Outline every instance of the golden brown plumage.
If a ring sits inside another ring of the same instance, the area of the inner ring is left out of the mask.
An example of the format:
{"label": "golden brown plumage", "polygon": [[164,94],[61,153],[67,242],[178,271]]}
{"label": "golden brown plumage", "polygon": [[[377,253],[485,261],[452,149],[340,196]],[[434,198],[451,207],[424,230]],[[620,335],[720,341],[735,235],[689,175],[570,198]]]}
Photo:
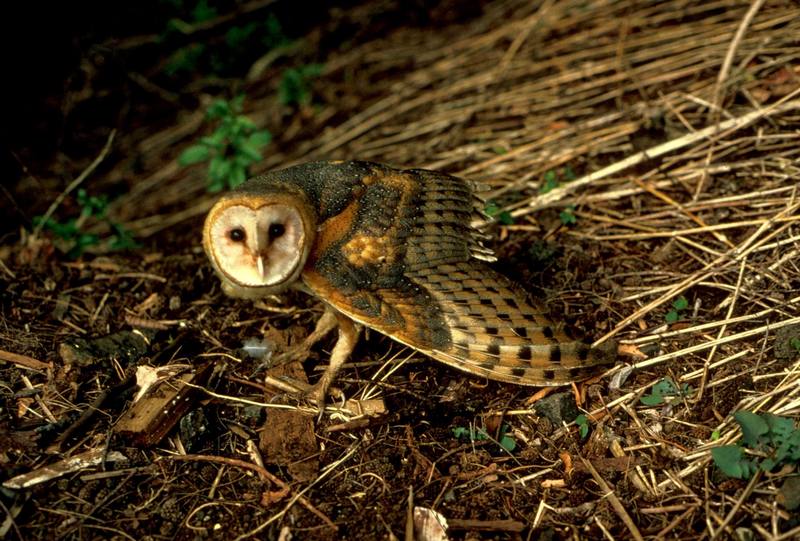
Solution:
{"label": "golden brown plumage", "polygon": [[[481,214],[482,201],[474,194],[474,185],[459,178],[427,170],[400,170],[368,162],[314,162],[278,171],[251,180],[225,196],[210,211],[204,230],[204,246],[229,295],[254,298],[291,286],[301,287],[347,317],[460,370],[497,380],[526,385],[559,385],[587,378],[615,360],[613,344],[598,350],[571,339],[558,329],[512,283],[481,261],[492,259],[491,252],[482,245],[483,235],[469,224]],[[242,246],[245,255],[239,254],[231,230],[237,223],[251,237],[262,239],[260,245]],[[353,330],[343,329],[339,336],[349,347],[337,347],[338,357],[348,357],[354,342]],[[345,358],[334,358],[322,385],[326,387]],[[287,255],[285,234],[293,234],[295,251]],[[270,245],[265,229],[283,232]],[[251,279],[260,273],[264,281]],[[258,273],[252,268],[260,260]]]}

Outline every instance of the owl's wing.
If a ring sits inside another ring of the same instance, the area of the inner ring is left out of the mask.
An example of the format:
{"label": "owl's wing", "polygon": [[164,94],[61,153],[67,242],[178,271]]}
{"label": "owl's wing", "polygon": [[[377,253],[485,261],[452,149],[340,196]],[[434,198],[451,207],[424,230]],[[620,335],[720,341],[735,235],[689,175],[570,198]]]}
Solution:
{"label": "owl's wing", "polygon": [[612,346],[601,350],[573,340],[560,330],[511,283],[479,260],[491,258],[491,251],[483,247],[481,234],[469,225],[480,213],[481,200],[474,195],[472,186],[462,179],[426,170],[399,171],[376,165],[346,208],[320,225],[316,242],[302,279],[312,292],[353,319],[404,344],[456,368],[493,379],[527,385],[560,385],[588,377],[614,361]]}

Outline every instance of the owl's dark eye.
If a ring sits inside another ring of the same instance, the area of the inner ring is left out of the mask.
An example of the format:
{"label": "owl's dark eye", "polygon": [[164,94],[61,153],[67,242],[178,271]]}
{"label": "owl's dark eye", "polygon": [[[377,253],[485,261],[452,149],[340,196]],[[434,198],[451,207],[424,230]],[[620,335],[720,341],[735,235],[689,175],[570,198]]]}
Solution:
{"label": "owl's dark eye", "polygon": [[272,223],[269,227],[268,231],[269,239],[273,240],[282,236],[285,232],[285,225],[278,223]]}
{"label": "owl's dark eye", "polygon": [[232,242],[240,242],[244,241],[246,236],[245,231],[241,228],[236,228],[232,229],[228,232],[228,236]]}

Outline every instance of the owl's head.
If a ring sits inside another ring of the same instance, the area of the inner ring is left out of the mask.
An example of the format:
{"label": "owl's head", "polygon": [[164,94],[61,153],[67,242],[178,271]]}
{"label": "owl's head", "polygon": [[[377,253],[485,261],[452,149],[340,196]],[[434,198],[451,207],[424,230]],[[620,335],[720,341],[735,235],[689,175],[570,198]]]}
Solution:
{"label": "owl's head", "polygon": [[[210,262],[221,279],[224,293],[235,297],[256,298],[278,292],[292,285],[298,278],[304,266],[314,239],[316,218],[302,194],[291,191],[245,189],[225,195],[210,210],[204,225],[203,245]],[[256,182],[247,187],[259,187]]]}

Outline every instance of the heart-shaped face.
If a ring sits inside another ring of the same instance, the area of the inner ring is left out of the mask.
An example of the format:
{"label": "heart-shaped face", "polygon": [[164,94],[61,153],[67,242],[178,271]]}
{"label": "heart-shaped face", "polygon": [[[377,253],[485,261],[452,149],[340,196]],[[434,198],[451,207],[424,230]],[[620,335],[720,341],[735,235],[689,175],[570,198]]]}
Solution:
{"label": "heart-shaped face", "polygon": [[267,197],[253,198],[241,195],[222,199],[209,212],[204,231],[204,246],[209,259],[223,281],[226,291],[237,296],[250,296],[250,293],[267,294],[287,287],[298,278],[309,251],[309,244],[313,235],[298,208],[284,201],[272,201]]}

